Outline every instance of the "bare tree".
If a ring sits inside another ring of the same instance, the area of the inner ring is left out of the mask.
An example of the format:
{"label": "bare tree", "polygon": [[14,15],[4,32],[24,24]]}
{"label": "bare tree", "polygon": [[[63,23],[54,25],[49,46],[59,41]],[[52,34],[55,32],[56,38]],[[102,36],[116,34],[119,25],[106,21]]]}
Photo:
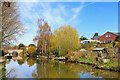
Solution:
{"label": "bare tree", "polygon": [[50,40],[49,35],[51,32],[51,31],[50,27],[46,21],[43,20],[45,19],[38,19],[38,27],[37,36],[32,40],[35,42],[37,42],[37,50],[41,51],[42,53],[45,52],[46,52],[47,47],[49,43],[49,38]]}
{"label": "bare tree", "polygon": [[13,42],[17,41],[17,36],[22,35],[25,31],[23,27],[19,18],[20,16],[18,9],[19,8],[16,2],[2,2],[2,46],[5,46],[12,43]]}

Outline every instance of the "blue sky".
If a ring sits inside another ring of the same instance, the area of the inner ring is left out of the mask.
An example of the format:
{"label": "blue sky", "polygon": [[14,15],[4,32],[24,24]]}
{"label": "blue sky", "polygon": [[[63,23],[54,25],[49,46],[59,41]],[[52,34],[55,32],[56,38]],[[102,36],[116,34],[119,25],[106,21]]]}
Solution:
{"label": "blue sky", "polygon": [[19,9],[20,15],[20,19],[24,25],[25,28],[27,28],[26,34],[21,37],[20,36],[17,44],[22,43],[26,45],[33,43],[33,39],[36,35],[37,27],[37,20],[40,18],[44,18],[48,23],[51,27],[52,32],[56,29],[60,27],[61,26],[66,25],[70,25],[77,29],[79,34],[79,37],[84,36],[88,38],[89,40],[92,36],[93,38],[94,33],[98,32],[101,35],[108,31],[113,32],[117,32],[118,30],[118,3],[116,2],[20,2],[17,4],[21,7]]}

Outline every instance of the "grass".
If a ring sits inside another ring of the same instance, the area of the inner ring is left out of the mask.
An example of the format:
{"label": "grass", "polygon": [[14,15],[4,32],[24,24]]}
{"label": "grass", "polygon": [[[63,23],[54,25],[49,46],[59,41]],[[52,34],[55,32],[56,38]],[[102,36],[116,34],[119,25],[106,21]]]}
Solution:
{"label": "grass", "polygon": [[98,62],[94,59],[96,58],[79,58],[79,61],[82,62],[93,63],[97,63],[98,66],[104,66],[102,67],[109,68],[120,69],[118,66],[118,61],[111,61],[107,63],[103,63],[102,60],[99,60]]}
{"label": "grass", "polygon": [[95,59],[91,58],[79,58],[79,61],[83,62],[92,63],[96,63]]}
{"label": "grass", "polygon": [[107,68],[116,68],[114,69],[118,68],[118,61],[111,61],[108,63],[101,63],[103,64],[99,63],[98,64],[99,66],[103,66]]}

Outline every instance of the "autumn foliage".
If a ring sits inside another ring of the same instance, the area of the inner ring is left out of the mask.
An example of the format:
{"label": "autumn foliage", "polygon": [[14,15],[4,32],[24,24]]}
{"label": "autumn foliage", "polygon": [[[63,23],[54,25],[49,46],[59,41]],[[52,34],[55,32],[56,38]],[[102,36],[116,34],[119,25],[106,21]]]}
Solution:
{"label": "autumn foliage", "polygon": [[51,32],[51,31],[50,27],[46,21],[43,20],[45,19],[38,19],[38,28],[36,37],[32,40],[37,43],[37,50],[38,50],[43,53],[44,52],[46,52],[49,42],[50,39],[49,36]]}
{"label": "autumn foliage", "polygon": [[35,47],[30,46],[27,50],[27,51],[29,54],[33,54],[35,51]]}

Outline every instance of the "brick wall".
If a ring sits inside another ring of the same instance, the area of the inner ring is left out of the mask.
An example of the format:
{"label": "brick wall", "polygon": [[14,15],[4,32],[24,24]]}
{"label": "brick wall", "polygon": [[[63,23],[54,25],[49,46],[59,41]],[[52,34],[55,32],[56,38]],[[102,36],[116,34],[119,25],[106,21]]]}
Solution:
{"label": "brick wall", "polygon": [[[112,40],[113,43],[117,35],[114,34],[110,32],[108,32],[106,33],[100,37],[100,42],[104,41],[102,42],[105,43],[105,40]],[[107,34],[111,35],[109,36],[111,37],[106,37]]]}

